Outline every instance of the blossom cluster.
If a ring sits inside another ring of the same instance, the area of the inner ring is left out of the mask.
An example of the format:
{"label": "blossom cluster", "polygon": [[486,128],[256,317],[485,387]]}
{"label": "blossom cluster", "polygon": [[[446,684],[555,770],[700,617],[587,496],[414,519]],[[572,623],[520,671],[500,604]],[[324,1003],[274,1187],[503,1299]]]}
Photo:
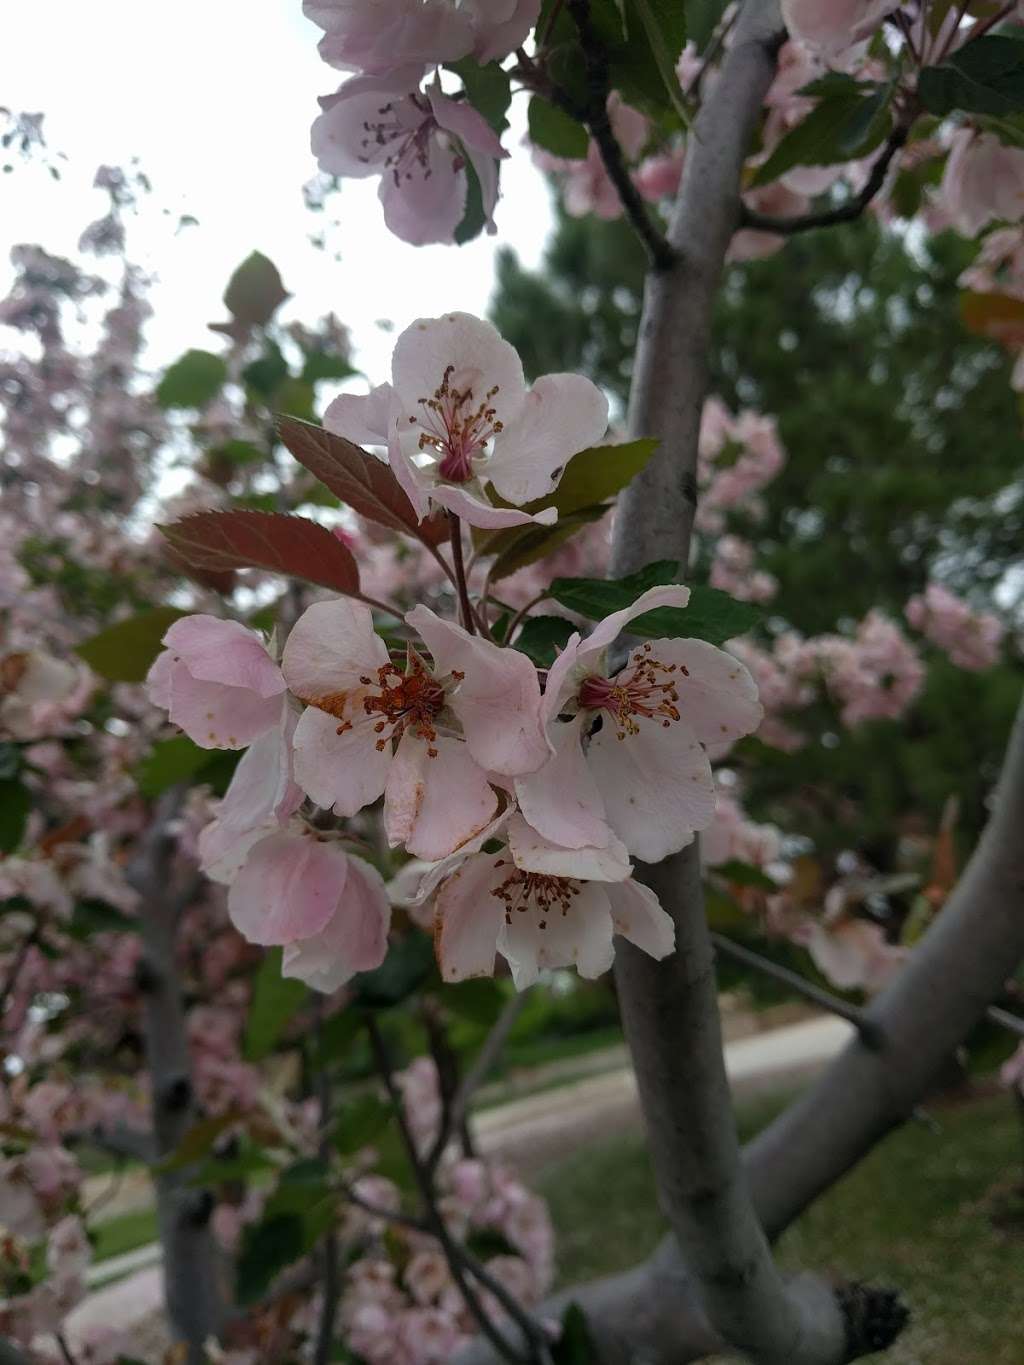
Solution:
{"label": "blossom cluster", "polygon": [[523,42],[538,18],[541,0],[472,0],[457,5],[451,0],[379,0],[371,6],[356,0],[304,0],[304,11],[324,32],[319,51],[327,64],[353,74],[332,94],[321,99],[322,112],[312,128],[312,147],[322,171],[341,177],[380,176],[379,194],[387,227],[402,240],[416,245],[453,241],[468,209],[471,171],[488,231],[494,231],[493,214],[498,195],[499,162],[507,155],[490,123],[461,94],[456,99],[442,89],[440,68],[467,58],[483,64],[503,59]]}

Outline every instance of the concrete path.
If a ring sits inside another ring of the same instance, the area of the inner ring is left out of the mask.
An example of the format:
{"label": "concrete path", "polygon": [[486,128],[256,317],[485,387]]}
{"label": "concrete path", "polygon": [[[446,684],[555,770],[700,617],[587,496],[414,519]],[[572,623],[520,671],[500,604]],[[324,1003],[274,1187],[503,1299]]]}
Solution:
{"label": "concrete path", "polygon": [[[506,1158],[527,1172],[600,1134],[605,1135],[640,1124],[635,1078],[630,1067],[622,1065],[606,1072],[485,1110],[475,1117],[474,1128],[481,1148],[486,1154]],[[725,1049],[727,1071],[735,1094],[745,1096],[795,1085],[817,1073],[844,1045],[853,1033],[851,1025],[833,1016],[822,1016],[728,1043]]]}

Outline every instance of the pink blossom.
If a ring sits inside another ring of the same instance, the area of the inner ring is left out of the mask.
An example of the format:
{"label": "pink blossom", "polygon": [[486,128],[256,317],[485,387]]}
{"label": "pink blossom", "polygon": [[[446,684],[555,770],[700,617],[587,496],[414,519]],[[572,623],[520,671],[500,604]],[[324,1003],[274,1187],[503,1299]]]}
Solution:
{"label": "pink blossom", "polygon": [[1002,1084],[1008,1088],[1014,1088],[1024,1095],[1024,1042],[1021,1042],[1013,1054],[1002,1066],[999,1073]]}
{"label": "pink blossom", "polygon": [[1016,224],[1024,215],[1024,149],[1004,144],[993,133],[962,127],[955,132],[939,192],[956,229],[972,238],[989,222],[1002,219]]}
{"label": "pink blossom", "polygon": [[[810,202],[806,195],[796,192],[780,179],[751,190],[744,194],[743,201],[753,211],[769,217],[788,218],[797,217],[807,212]],[[765,258],[780,250],[787,240],[783,235],[755,228],[742,228],[733,235],[726,258],[731,262]]]}
{"label": "pink blossom", "polygon": [[168,711],[171,722],[179,726],[200,748],[244,748],[279,722],[285,680],[257,634],[238,623],[205,615],[192,615],[176,621],[162,639],[167,648],[156,659],[146,679],[150,701]]}
{"label": "pink blossom", "polygon": [[830,690],[842,704],[840,715],[843,724],[851,727],[870,719],[895,719],[901,716],[920,691],[925,675],[924,666],[917,652],[895,624],[877,610],[871,610],[860,624],[852,641],[836,636],[821,637],[812,643]]}
{"label": "pink blossom", "polygon": [[[608,175],[597,144],[591,139],[585,157],[579,159],[558,157],[539,149],[534,150],[534,161],[541,169],[555,173],[563,183],[565,211],[572,217],[582,217],[592,213],[606,221],[621,217],[623,209],[618,191]],[[608,111],[612,129],[628,161],[635,161],[649,139],[651,126],[645,116],[623,102],[614,91],[608,99]]]}
{"label": "pink blossom", "polygon": [[392,361],[392,387],[380,386],[365,397],[344,394],[332,404],[324,418],[328,428],[357,441],[369,436],[388,448],[392,468],[421,518],[433,500],[478,527],[493,528],[537,521],[549,525],[556,517],[552,508],[535,515],[491,505],[483,488],[489,482],[504,501],[519,505],[551,494],[569,458],[600,440],[607,427],[607,400],[591,381],[576,374],[543,375],[527,390],[519,355],[490,324],[465,313],[450,313],[438,319],[418,319],[398,337]]}
{"label": "pink blossom", "polygon": [[923,594],[912,597],[906,604],[905,615],[912,626],[923,633],[931,642],[946,652],[955,666],[971,671],[984,671],[998,662],[1004,630],[1002,622],[992,613],[975,613],[968,604],[940,584],[930,583]]}
{"label": "pink blossom", "polygon": [[842,915],[822,922],[807,922],[798,936],[807,948],[816,966],[840,990],[863,989],[871,994],[879,991],[899,969],[907,957],[908,949],[888,944],[881,928],[877,924],[858,917]]}
{"label": "pink blossom", "polygon": [[[442,977],[451,982],[493,974],[498,951],[508,961],[517,990],[536,982],[541,970],[574,965],[582,976],[592,978],[603,974],[613,964],[613,934],[620,933],[656,958],[665,957],[674,947],[674,925],[649,889],[630,880],[619,866],[603,868],[584,850],[568,850],[545,843],[516,815],[509,828],[510,847],[495,854],[473,853],[443,881],[435,896],[436,942]],[[613,880],[585,880],[594,873]]]}
{"label": "pink blossom", "polygon": [[681,180],[684,158],[682,149],[667,153],[659,153],[645,159],[638,168],[634,176],[635,184],[644,198],[653,202],[672,197],[676,194]]}
{"label": "pink blossom", "polygon": [[740,662],[705,642],[693,639],[665,639],[642,644],[616,673],[608,676],[607,651],[634,617],[660,606],[685,607],[690,594],[686,587],[672,585],[649,589],[629,608],[609,616],[584,640],[574,633],[549,671],[544,699],[544,714],[556,753],[540,772],[517,780],[516,792],[526,820],[543,836],[567,848],[607,847],[614,833],[634,855],[654,863],[691,841],[695,831],[707,827],[714,813],[714,787],[706,747],[715,755],[758,726],[763,714],[752,677]]}
{"label": "pink blossom", "polygon": [[716,543],[710,573],[710,582],[713,587],[726,591],[740,600],[763,602],[771,600],[777,593],[778,583],[774,576],[754,569],[754,550],[749,543],[734,535],[724,535]]}
{"label": "pink blossom", "polygon": [[83,680],[83,673],[79,668],[44,651],[32,650],[12,652],[0,657],[0,734],[5,732],[17,739],[34,738],[39,732],[40,712],[44,707],[58,705],[72,697]]}
{"label": "pink blossom", "polygon": [[782,0],[783,19],[790,34],[825,56],[835,56],[872,34],[887,12],[898,7],[893,0]]}
{"label": "pink blossom", "polygon": [[470,104],[449,99],[436,83],[423,92],[411,90],[401,82],[363,75],[346,82],[336,93],[321,100],[323,111],[312,127],[312,148],[322,171],[345,177],[381,176],[380,197],[387,226],[399,238],[414,245],[451,241],[464,217],[468,193],[466,161],[471,162],[480,186],[487,230],[494,232],[493,213],[498,193],[498,161],[506,156],[493,129]]}
{"label": "pink blossom", "polygon": [[498,802],[485,769],[522,771],[539,765],[546,757],[539,724],[539,686],[524,656],[471,637],[421,607],[413,614],[443,658],[463,665],[444,674],[444,662],[434,671],[411,649],[404,673],[393,664],[365,606],[341,599],[312,605],[293,628],[284,652],[283,666],[290,688],[308,704],[296,727],[294,746],[296,781],[318,804],[349,816],[384,794],[384,825],[392,847],[403,842],[412,855],[434,861],[447,856],[490,823]]}

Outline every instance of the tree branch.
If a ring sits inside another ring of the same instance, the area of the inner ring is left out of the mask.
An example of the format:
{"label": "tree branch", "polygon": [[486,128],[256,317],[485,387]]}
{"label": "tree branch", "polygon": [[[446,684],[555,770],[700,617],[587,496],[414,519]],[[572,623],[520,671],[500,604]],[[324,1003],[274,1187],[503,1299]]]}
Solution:
{"label": "tree branch", "polygon": [[892,130],[882,152],[873,165],[869,177],[860,191],[847,202],[834,208],[793,218],[783,218],[760,214],[741,203],[740,225],[745,228],[788,236],[814,229],[832,226],[856,220],[860,217],[882,188],[892,161],[906,143],[912,123],[899,124]]}
{"label": "tree branch", "polygon": [[[143,1016],[147,1066],[151,1080],[153,1133],[157,1159],[174,1152],[196,1119],[184,1009],[177,964],[176,941],[182,898],[173,884],[174,843],[167,831],[184,798],[181,788],[172,788],[159,799],[150,825],[127,871],[127,879],[141,896],[139,923],[143,949]],[[173,1335],[188,1345],[187,1365],[201,1365],[205,1358],[203,1343],[218,1331],[223,1315],[215,1251],[202,1192],[189,1186],[189,1169],[160,1170],[154,1175],[160,1241],[163,1253],[165,1301]]]}

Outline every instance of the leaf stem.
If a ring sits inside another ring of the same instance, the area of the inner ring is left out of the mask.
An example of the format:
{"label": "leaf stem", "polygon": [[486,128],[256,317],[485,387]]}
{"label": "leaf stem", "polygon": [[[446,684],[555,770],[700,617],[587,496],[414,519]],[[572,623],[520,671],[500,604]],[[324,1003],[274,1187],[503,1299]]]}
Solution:
{"label": "leaf stem", "polygon": [[449,510],[447,514],[449,522],[453,565],[462,625],[470,635],[475,634],[477,630],[477,624],[468,590],[463,554],[461,519]]}

